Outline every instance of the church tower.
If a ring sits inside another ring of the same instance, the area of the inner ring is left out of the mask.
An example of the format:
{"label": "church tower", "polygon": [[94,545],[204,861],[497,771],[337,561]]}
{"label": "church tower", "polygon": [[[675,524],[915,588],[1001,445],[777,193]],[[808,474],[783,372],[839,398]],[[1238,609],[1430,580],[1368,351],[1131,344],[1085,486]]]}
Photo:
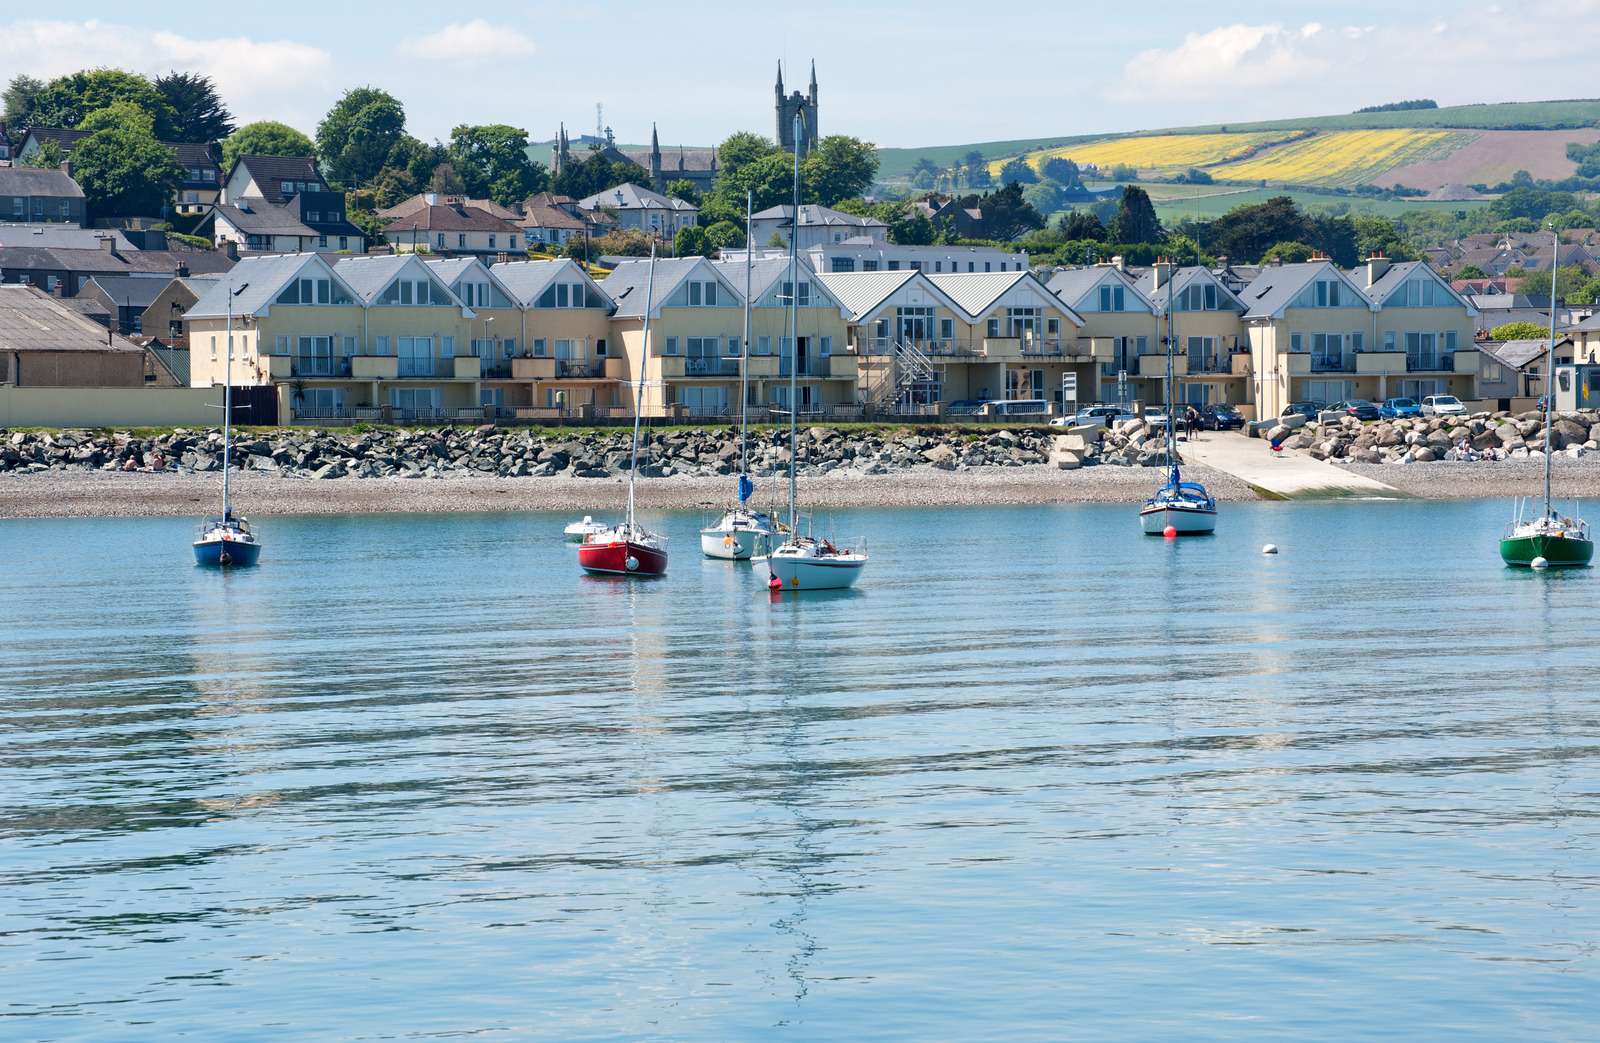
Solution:
{"label": "church tower", "polygon": [[652,128],[649,174],[652,188],[658,192],[665,192],[665,185],[662,169],[662,159],[658,135],[655,123],[653,121]]}
{"label": "church tower", "polygon": [[785,150],[796,151],[793,122],[797,112],[802,116],[801,138],[797,148],[803,157],[810,152],[813,144],[818,138],[818,90],[813,59],[808,95],[797,90],[785,97],[781,62],[779,63],[775,92],[776,124],[776,139]]}

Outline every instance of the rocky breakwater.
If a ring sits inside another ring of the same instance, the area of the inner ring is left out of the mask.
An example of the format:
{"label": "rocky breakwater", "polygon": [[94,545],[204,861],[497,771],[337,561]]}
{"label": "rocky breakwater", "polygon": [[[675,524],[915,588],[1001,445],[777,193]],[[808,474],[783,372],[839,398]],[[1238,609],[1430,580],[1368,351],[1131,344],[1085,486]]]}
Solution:
{"label": "rocky breakwater", "polygon": [[[1544,427],[1541,412],[1514,413],[1498,412],[1452,417],[1429,417],[1363,422],[1352,417],[1309,423],[1297,430],[1281,424],[1266,432],[1267,439],[1282,438],[1284,448],[1302,450],[1316,459],[1365,463],[1407,464],[1440,461],[1472,462],[1537,459],[1543,457]],[[1553,451],[1575,458],[1600,450],[1600,412],[1559,412],[1552,417],[1550,443]]]}
{"label": "rocky breakwater", "polygon": [[[232,465],[239,470],[313,479],[368,478],[529,477],[556,476],[603,478],[627,474],[632,434],[626,429],[572,432],[556,430],[501,429],[486,425],[474,428],[347,430],[285,429],[268,434],[245,432],[234,440]],[[879,475],[923,466],[950,471],[979,467],[1020,467],[1047,463],[1052,435],[1044,429],[999,430],[922,427],[887,430],[813,427],[799,432],[796,457],[799,473],[816,476],[842,470]],[[73,430],[46,432],[0,430],[0,472],[25,473],[72,471],[208,473],[222,469],[221,431],[180,429],[160,435]],[[641,440],[640,473],[646,477],[729,475],[739,467],[740,449],[735,428],[646,430]],[[791,455],[787,430],[760,430],[749,435],[749,468],[755,476],[786,473]]]}
{"label": "rocky breakwater", "polygon": [[1118,466],[1165,466],[1167,462],[1164,429],[1139,419],[1120,421],[1112,428],[1090,425],[1074,427],[1055,437],[1051,461],[1061,469],[1067,470],[1099,464]]}

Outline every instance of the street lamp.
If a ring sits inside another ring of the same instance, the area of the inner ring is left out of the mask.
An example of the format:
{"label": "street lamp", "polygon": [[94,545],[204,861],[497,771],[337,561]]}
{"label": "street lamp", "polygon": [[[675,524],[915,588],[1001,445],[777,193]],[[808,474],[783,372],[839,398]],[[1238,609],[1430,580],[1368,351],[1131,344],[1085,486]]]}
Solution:
{"label": "street lamp", "polygon": [[494,344],[489,335],[489,326],[494,320],[494,316],[489,316],[484,319],[484,330],[480,357],[483,361],[483,368],[485,372],[492,368],[495,360]]}

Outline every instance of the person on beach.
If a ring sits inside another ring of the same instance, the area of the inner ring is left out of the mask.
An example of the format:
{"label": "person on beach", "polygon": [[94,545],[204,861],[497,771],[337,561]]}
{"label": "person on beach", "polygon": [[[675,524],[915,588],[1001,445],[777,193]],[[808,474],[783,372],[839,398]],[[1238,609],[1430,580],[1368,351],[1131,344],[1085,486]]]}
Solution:
{"label": "person on beach", "polygon": [[1195,406],[1191,405],[1187,407],[1185,414],[1186,426],[1186,440],[1193,441],[1197,439],[1199,424],[1199,413]]}

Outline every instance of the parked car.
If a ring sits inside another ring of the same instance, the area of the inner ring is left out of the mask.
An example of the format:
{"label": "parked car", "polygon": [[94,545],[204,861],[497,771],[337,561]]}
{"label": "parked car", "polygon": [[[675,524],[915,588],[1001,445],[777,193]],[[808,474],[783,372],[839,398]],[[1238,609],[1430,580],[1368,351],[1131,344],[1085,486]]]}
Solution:
{"label": "parked car", "polygon": [[1324,408],[1322,403],[1310,401],[1292,402],[1282,411],[1281,416],[1288,416],[1297,414],[1305,417],[1309,420],[1315,420]]}
{"label": "parked car", "polygon": [[1447,416],[1464,415],[1467,411],[1465,406],[1454,395],[1434,395],[1423,398],[1420,408],[1421,416]]}
{"label": "parked car", "polygon": [[1226,404],[1213,404],[1200,407],[1201,424],[1202,428],[1219,431],[1242,429],[1245,423],[1243,415]]}
{"label": "parked car", "polygon": [[1339,402],[1329,407],[1330,411],[1354,417],[1363,421],[1375,421],[1381,419],[1381,413],[1377,405],[1367,400],[1353,399]]}
{"label": "parked car", "polygon": [[1083,408],[1071,417],[1061,417],[1050,422],[1059,426],[1097,425],[1110,427],[1123,420],[1135,418],[1133,413],[1121,406],[1100,404]]}
{"label": "parked car", "polygon": [[1142,419],[1148,424],[1155,427],[1166,427],[1171,421],[1164,406],[1145,406],[1143,412]]}
{"label": "parked car", "polygon": [[1014,400],[992,400],[985,403],[982,410],[985,415],[993,417],[1029,417],[1040,418],[1048,416],[1050,406],[1045,399],[1016,399]]}
{"label": "parked car", "polygon": [[980,412],[984,404],[984,400],[957,400],[947,404],[944,409],[945,414],[949,416],[971,416]]}
{"label": "parked car", "polygon": [[1388,398],[1379,409],[1380,415],[1385,418],[1392,419],[1421,416],[1420,406],[1413,398],[1403,397]]}

